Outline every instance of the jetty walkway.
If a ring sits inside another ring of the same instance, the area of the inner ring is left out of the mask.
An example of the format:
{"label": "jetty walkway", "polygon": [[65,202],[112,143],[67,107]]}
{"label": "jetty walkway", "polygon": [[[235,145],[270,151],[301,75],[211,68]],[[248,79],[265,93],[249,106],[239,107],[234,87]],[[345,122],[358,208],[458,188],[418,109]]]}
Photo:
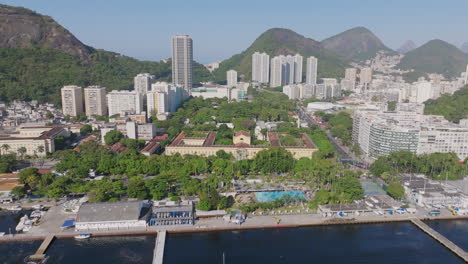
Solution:
{"label": "jetty walkway", "polygon": [[448,239],[430,227],[419,219],[411,219],[411,222],[421,229],[423,231],[450,250],[461,258],[466,262],[468,263],[468,253],[466,252]]}
{"label": "jetty walkway", "polygon": [[163,264],[164,251],[165,245],[167,231],[159,231],[157,234],[154,252],[153,257],[153,264]]}

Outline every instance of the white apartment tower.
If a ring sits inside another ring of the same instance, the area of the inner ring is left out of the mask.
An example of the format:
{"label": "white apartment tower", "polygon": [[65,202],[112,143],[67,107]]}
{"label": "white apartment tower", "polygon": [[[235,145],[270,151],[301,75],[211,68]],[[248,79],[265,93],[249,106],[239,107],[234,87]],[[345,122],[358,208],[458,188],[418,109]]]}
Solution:
{"label": "white apartment tower", "polygon": [[271,59],[271,68],[270,83],[270,87],[278,87],[282,85],[283,83],[282,77],[283,73],[283,62],[285,57],[282,55],[275,57]]}
{"label": "white apartment tower", "polygon": [[62,105],[63,112],[64,116],[72,116],[74,117],[79,115],[83,113],[83,97],[82,88],[78,86],[72,85],[68,85],[70,86],[65,86],[61,89]]}
{"label": "white apartment tower", "polygon": [[193,52],[193,43],[191,38],[187,35],[177,35],[172,38],[172,78],[173,84],[183,87],[185,90],[187,95],[189,95],[192,87],[192,74]]}
{"label": "white apartment tower", "polygon": [[360,84],[364,86],[365,89],[367,89],[369,84],[371,83],[372,79],[372,69],[369,67],[365,67],[367,68],[362,68],[360,74]]}
{"label": "white apartment tower", "polygon": [[115,90],[107,94],[107,103],[109,112],[109,116],[113,116],[113,115],[122,113],[135,114],[140,114],[143,110],[143,95],[135,91],[125,91],[127,90],[117,91]]}
{"label": "white apartment tower", "polygon": [[140,93],[145,94],[149,91],[150,91],[152,82],[154,81],[154,76],[149,74],[150,73],[141,73],[134,77],[134,90]]}
{"label": "white apartment tower", "polygon": [[235,87],[237,84],[237,73],[236,71],[231,69],[232,70],[227,71],[227,86],[230,87]]}
{"label": "white apartment tower", "polygon": [[85,88],[84,89],[84,93],[85,109],[87,117],[96,116],[107,116],[107,110],[106,91],[106,87],[96,86],[90,86]]}
{"label": "white apartment tower", "polygon": [[295,54],[297,55],[293,56],[294,66],[294,81],[292,81],[296,84],[302,83],[303,71],[303,57],[299,54]]}
{"label": "white apartment tower", "polygon": [[268,83],[268,82],[270,78],[269,74],[270,70],[270,57],[269,55],[265,53],[255,52],[252,56],[252,81],[262,83]]}
{"label": "white apartment tower", "polygon": [[468,64],[466,68],[465,77],[464,84],[467,85],[468,85]]}
{"label": "white apartment tower", "polygon": [[306,84],[313,85],[317,84],[317,72],[318,60],[314,56],[310,56],[312,57],[307,58],[306,81]]}

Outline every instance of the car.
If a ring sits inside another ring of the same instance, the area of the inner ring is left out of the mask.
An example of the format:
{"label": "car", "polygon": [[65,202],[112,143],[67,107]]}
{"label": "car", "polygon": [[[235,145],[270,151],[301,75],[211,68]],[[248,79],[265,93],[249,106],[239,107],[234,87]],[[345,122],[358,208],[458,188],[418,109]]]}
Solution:
{"label": "car", "polygon": [[440,214],[440,210],[432,210],[426,215],[431,216],[439,216]]}

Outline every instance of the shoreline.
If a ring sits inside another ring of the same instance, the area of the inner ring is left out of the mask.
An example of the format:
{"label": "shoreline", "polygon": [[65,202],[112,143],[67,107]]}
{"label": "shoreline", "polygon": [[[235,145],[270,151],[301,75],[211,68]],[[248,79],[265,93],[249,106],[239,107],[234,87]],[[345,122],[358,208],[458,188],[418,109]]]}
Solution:
{"label": "shoreline", "polygon": [[[291,224],[252,225],[242,225],[215,227],[205,227],[185,226],[166,228],[140,230],[110,231],[106,231],[90,232],[93,237],[135,236],[157,235],[158,231],[165,231],[170,234],[196,233],[209,232],[236,231],[250,230],[273,229],[298,228],[319,226],[340,225],[360,225],[385,223],[406,222],[411,223],[411,219],[418,219],[423,221],[444,220],[468,220],[468,216],[452,216],[448,217],[415,217],[387,219],[368,219],[358,220],[344,219],[337,221],[327,221]],[[44,240],[49,235],[53,235],[58,239],[74,238],[80,232],[73,232],[67,233],[29,234],[6,235],[0,238],[0,243],[16,242],[21,241],[31,241]]]}

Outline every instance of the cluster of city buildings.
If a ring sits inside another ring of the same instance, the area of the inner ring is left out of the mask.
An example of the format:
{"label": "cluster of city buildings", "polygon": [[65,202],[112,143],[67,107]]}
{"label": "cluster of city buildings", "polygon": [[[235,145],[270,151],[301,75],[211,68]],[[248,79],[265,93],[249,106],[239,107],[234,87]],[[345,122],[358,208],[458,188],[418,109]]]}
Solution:
{"label": "cluster of city buildings", "polygon": [[359,145],[364,155],[371,159],[375,159],[381,156],[385,156],[393,152],[403,150],[412,152],[417,154],[442,153],[448,153],[452,152],[457,154],[459,159],[463,160],[468,157],[468,120],[461,120],[459,124],[452,123],[448,121],[441,116],[427,115],[423,115],[424,105],[412,103],[398,103],[395,111],[389,111],[377,109],[361,109],[354,112],[353,119],[353,132],[352,136],[354,143]]}
{"label": "cluster of city buildings", "polygon": [[53,104],[48,103],[40,104],[36,101],[27,102],[23,101],[14,101],[9,104],[0,103],[0,116],[1,122],[0,126],[4,129],[15,128],[15,127],[25,123],[39,123],[44,124],[52,121],[52,117],[61,117],[61,111],[55,108]]}
{"label": "cluster of city buildings", "polygon": [[63,115],[67,116],[77,116],[85,114],[89,117],[96,116],[110,116],[121,115],[119,116],[146,114],[149,117],[155,116],[158,119],[164,120],[173,112],[191,95],[192,83],[193,45],[192,39],[186,35],[175,35],[172,40],[172,83],[156,82],[154,76],[147,73],[138,74],[134,79],[134,90],[114,90],[108,93],[106,87],[96,86],[90,86],[83,89],[81,87],[73,85],[66,86],[61,89]]}

